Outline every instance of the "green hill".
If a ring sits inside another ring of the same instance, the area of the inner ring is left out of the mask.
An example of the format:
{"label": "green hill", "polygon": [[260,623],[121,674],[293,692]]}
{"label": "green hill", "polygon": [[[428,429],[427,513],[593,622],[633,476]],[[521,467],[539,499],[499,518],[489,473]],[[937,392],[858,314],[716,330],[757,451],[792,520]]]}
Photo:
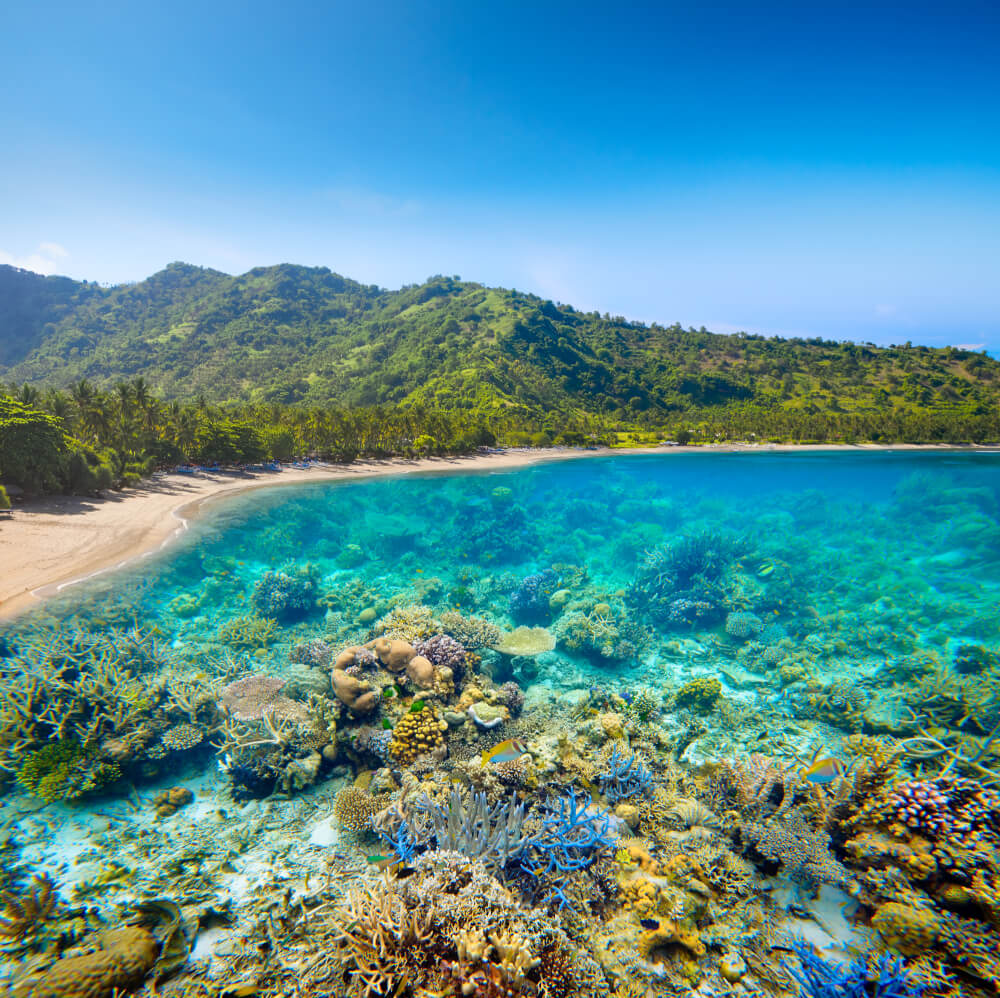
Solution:
{"label": "green hill", "polygon": [[107,288],[0,266],[0,382],[26,382],[64,388],[83,378],[102,388],[140,375],[161,398],[340,406],[431,404],[438,408],[592,413],[640,423],[715,410],[752,408],[803,414],[935,413],[975,417],[994,413],[1000,397],[1000,364],[985,355],[952,348],[898,347],[739,335],[629,322],[620,317],[586,313],[527,294],[441,277],[393,291],[360,284],[323,269],[280,264],[235,276],[176,262],[141,283]]}

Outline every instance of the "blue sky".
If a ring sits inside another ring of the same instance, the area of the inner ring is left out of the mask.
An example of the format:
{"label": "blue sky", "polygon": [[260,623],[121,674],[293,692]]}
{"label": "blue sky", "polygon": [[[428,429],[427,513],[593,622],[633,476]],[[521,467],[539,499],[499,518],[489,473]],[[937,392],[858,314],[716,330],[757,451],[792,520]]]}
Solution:
{"label": "blue sky", "polygon": [[585,308],[649,321],[839,339],[1000,346],[1000,3],[672,3],[454,2],[116,3],[77,2],[7,6],[0,40],[5,96],[0,106],[0,261],[102,282],[138,281],[176,258],[233,273],[280,261],[325,266],[356,279],[393,288],[440,272],[527,291]]}

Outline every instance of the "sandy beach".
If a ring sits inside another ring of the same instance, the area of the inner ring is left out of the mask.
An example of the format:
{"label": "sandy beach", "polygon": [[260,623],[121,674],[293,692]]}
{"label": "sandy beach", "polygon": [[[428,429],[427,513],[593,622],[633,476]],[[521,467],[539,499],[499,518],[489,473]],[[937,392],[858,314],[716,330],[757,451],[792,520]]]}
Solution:
{"label": "sandy beach", "polygon": [[304,469],[288,468],[275,472],[159,474],[137,487],[96,497],[52,496],[26,502],[0,521],[0,620],[30,610],[38,601],[99,573],[115,570],[163,548],[179,535],[207,502],[258,488],[416,473],[496,470],[582,456],[579,451],[519,451],[455,457],[361,461],[347,465],[323,464]]}
{"label": "sandy beach", "polygon": [[112,571],[161,549],[181,533],[206,503],[253,489],[334,480],[352,480],[401,474],[500,470],[551,461],[629,454],[715,453],[940,449],[932,446],[746,445],[598,450],[520,450],[455,457],[362,461],[347,465],[322,464],[305,469],[287,468],[277,472],[234,472],[186,474],[159,474],[137,487],[97,497],[57,496],[28,501],[0,521],[0,620],[30,610],[40,600],[99,573]]}

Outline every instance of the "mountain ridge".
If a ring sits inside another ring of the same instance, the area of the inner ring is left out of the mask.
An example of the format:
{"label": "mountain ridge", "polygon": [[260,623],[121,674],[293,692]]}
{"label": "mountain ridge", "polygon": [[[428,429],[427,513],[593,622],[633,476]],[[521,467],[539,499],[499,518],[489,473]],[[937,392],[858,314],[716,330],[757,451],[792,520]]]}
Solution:
{"label": "mountain ridge", "polygon": [[362,284],[325,268],[286,264],[254,268],[239,276],[176,261],[139,283],[107,287],[0,266],[0,381],[35,383],[64,388],[84,377],[100,387],[140,375],[165,399],[266,404],[417,405],[472,409],[522,408],[526,411],[584,411],[642,420],[662,414],[747,405],[814,412],[853,413],[924,410],[981,414],[1000,402],[1000,363],[983,354],[957,348],[879,347],[863,343],[728,334],[637,322],[577,309],[529,294],[439,275],[395,290]]}

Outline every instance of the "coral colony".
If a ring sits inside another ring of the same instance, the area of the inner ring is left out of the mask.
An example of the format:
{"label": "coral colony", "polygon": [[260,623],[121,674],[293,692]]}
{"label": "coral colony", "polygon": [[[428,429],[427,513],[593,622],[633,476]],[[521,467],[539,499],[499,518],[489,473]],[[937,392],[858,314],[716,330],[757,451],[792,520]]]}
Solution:
{"label": "coral colony", "polygon": [[0,641],[0,990],[17,998],[340,998],[676,998],[681,995],[831,998],[988,998],[1000,976],[1000,468],[977,459],[945,476],[934,457],[842,456],[822,492],[769,459],[753,470],[721,458],[593,461],[508,474],[372,482],[236,500],[139,573],[108,576],[5,627]]}

